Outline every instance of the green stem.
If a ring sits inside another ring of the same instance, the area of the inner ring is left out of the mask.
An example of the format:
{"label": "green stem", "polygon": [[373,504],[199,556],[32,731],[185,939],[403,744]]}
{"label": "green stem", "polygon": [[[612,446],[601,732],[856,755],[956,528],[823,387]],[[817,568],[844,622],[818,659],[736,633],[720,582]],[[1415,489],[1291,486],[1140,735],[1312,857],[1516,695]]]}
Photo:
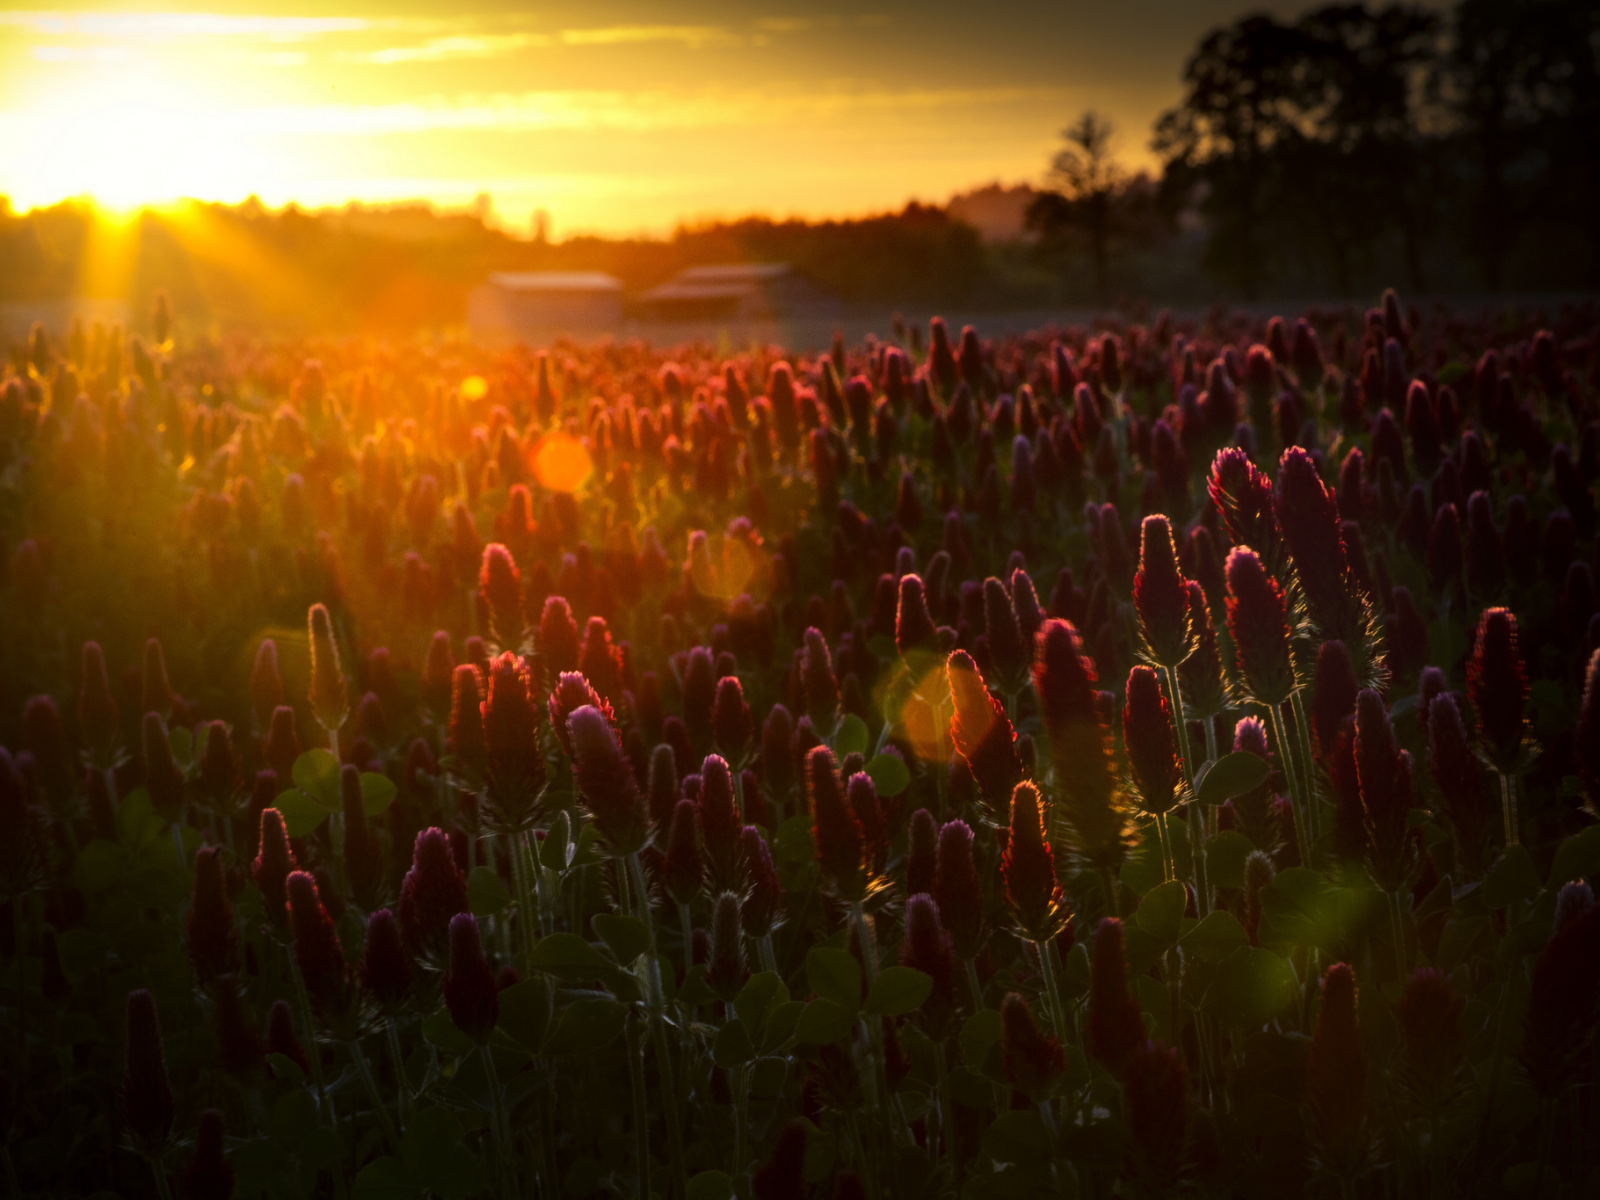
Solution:
{"label": "green stem", "polygon": [[1295,718],[1302,769],[1302,778],[1305,788],[1305,804],[1310,827],[1307,839],[1314,845],[1321,835],[1320,818],[1316,793],[1315,774],[1311,750],[1311,740],[1300,687],[1291,694],[1291,703]]}
{"label": "green stem", "polygon": [[395,1020],[391,1017],[386,1023],[386,1039],[389,1053],[396,1078],[397,1096],[402,1122],[409,1116],[410,1086],[406,1071],[404,1057]]}
{"label": "green stem", "polygon": [[287,953],[307,1057],[319,1098],[319,1111],[330,1126],[337,1127],[325,1085],[320,1053],[317,1046],[307,990],[291,946]]}
{"label": "green stem", "polygon": [[1310,847],[1305,809],[1293,758],[1285,732],[1280,710],[1278,704],[1268,704],[1279,755],[1290,790],[1296,829],[1297,846],[1301,866],[1311,867]]}
{"label": "green stem", "polygon": [[1219,757],[1214,720],[1214,716],[1207,716],[1201,721],[1206,741],[1208,761],[1213,762],[1217,761]]}
{"label": "green stem", "polygon": [[960,1191],[959,1167],[953,1117],[953,1110],[946,1059],[946,1045],[937,1042],[934,1046],[934,1056],[936,1072],[936,1100],[938,1107],[938,1127],[941,1147],[949,1165],[951,1186],[958,1196]]}
{"label": "green stem", "polygon": [[172,1200],[172,1194],[166,1173],[158,1157],[151,1155],[146,1156],[155,1179],[160,1200]]}
{"label": "green stem", "polygon": [[1507,845],[1517,844],[1520,840],[1520,825],[1518,809],[1517,780],[1515,775],[1500,770],[1499,774],[1503,811],[1505,841]]}
{"label": "green stem", "polygon": [[758,956],[763,971],[777,974],[777,961],[770,931],[757,939]]}
{"label": "green stem", "polygon": [[692,920],[689,905],[682,903],[678,903],[678,912],[682,936],[683,964],[686,973],[691,967],[693,957]]}
{"label": "green stem", "polygon": [[[883,1150],[888,1170],[891,1194],[898,1200],[901,1192],[894,1144],[882,1018],[866,1014],[863,1018],[866,1027],[872,1060],[872,1070],[879,1131],[884,1141]],[[874,934],[865,914],[862,902],[858,900],[851,905],[851,916],[856,926],[864,968],[864,979],[869,995],[878,975],[877,953]]]}
{"label": "green stem", "polygon": [[488,1043],[482,1043],[479,1048],[494,1106],[493,1119],[493,1139],[501,1183],[500,1195],[509,1199],[517,1195],[514,1167],[510,1151],[509,1124],[505,1110],[503,1093]]}
{"label": "green stem", "polygon": [[399,1132],[383,1100],[358,1039],[352,1038],[347,1043],[356,1070],[374,1110],[378,1115],[391,1151],[397,1155],[401,1154],[401,1141]]}
{"label": "green stem", "polygon": [[974,1012],[981,1012],[986,1008],[981,985],[976,969],[974,958],[963,959],[966,974],[973,1001]]}
{"label": "green stem", "polygon": [[1504,1038],[1508,1012],[1511,1006],[1510,995],[1518,977],[1518,972],[1514,967],[1497,1000],[1491,1067],[1474,1155],[1473,1177],[1477,1176],[1489,1130],[1504,1060]]}
{"label": "green stem", "polygon": [[1179,677],[1175,667],[1165,667],[1164,674],[1169,694],[1171,717],[1178,743],[1180,758],[1191,798],[1187,815],[1189,827],[1198,917],[1204,919],[1210,912],[1210,902],[1204,852],[1205,830],[1205,814],[1195,795],[1194,782],[1194,765],[1192,761]]}
{"label": "green stem", "polygon": [[1404,935],[1403,906],[1399,891],[1389,892],[1387,897],[1399,982],[1403,987],[1408,973],[1408,962]]}
{"label": "green stem", "polygon": [[1106,916],[1120,917],[1120,911],[1118,883],[1115,875],[1109,864],[1102,864],[1100,868],[1101,879],[1106,911]]}
{"label": "green stem", "polygon": [[642,1030],[637,1020],[630,1017],[627,1028],[627,1053],[632,1096],[637,1180],[637,1196],[646,1198],[650,1197],[650,1171],[648,1107],[643,1062],[643,1041]]}
{"label": "green stem", "polygon": [[1163,872],[1163,883],[1173,881],[1175,877],[1175,869],[1169,835],[1166,812],[1157,812],[1154,816],[1158,834]]}
{"label": "green stem", "polygon": [[1541,1132],[1536,1174],[1532,1191],[1529,1200],[1537,1200],[1543,1193],[1543,1186],[1544,1173],[1548,1166],[1552,1148],[1556,1114],[1553,1102],[1546,1102],[1541,1105],[1540,1118]]}
{"label": "green stem", "polygon": [[1064,1046],[1068,1043],[1066,1020],[1054,964],[1055,951],[1052,941],[1044,940],[1035,943],[1041,966],[1041,972],[1044,978],[1052,1022],[1058,1043]]}
{"label": "green stem", "polygon": [[669,1158],[676,1194],[683,1200],[687,1199],[687,1178],[684,1167],[682,1137],[670,1055],[666,1034],[655,930],[649,897],[637,851],[627,857],[626,866],[634,881],[638,899],[637,913],[647,929],[648,947],[645,987],[646,1001],[650,1008],[652,1036],[655,1048],[662,1099],[662,1108],[667,1130]]}

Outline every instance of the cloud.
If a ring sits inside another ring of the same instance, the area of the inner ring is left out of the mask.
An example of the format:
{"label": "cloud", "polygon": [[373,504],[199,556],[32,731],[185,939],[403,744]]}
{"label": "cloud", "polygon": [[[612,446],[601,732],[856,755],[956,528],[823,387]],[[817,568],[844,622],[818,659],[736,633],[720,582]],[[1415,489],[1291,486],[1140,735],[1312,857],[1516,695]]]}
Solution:
{"label": "cloud", "polygon": [[698,49],[708,46],[725,46],[742,44],[743,39],[732,31],[715,26],[624,25],[597,28],[562,30],[557,37],[564,44],[574,46],[603,46],[655,42],[676,42],[690,49]]}
{"label": "cloud", "polygon": [[417,45],[388,47],[370,51],[341,52],[334,56],[337,61],[360,62],[383,65],[497,57],[529,48],[545,47],[551,44],[550,36],[529,32],[473,35],[468,34],[438,37]]}
{"label": "cloud", "polygon": [[207,36],[264,37],[277,40],[308,38],[331,33],[355,32],[367,29],[374,23],[359,17],[327,17],[248,15],[235,16],[211,13],[81,13],[50,11],[21,11],[0,14],[0,24],[49,35],[78,35],[115,38],[157,38]]}

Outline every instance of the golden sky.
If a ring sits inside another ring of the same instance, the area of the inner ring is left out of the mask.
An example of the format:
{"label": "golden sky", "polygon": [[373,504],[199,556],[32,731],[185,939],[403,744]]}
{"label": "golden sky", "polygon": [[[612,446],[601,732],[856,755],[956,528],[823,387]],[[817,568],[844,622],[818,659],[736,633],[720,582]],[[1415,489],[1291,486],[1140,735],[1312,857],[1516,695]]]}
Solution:
{"label": "golden sky", "polygon": [[0,188],[18,210],[88,193],[112,209],[185,197],[326,205],[418,199],[458,207],[487,192],[503,225],[525,234],[535,208],[548,211],[553,234],[664,232],[680,221],[763,213],[821,218],[897,208],[912,198],[938,202],[978,183],[1038,180],[1065,123],[1089,106],[1109,115],[1120,127],[1120,150],[1132,162],[1147,163],[1150,121],[1179,97],[1182,60],[1203,32],[1238,15],[1239,0],[1119,0],[1115,3],[907,0],[830,8],[808,3],[568,3],[536,5],[248,1],[161,12],[111,6],[0,12]]}

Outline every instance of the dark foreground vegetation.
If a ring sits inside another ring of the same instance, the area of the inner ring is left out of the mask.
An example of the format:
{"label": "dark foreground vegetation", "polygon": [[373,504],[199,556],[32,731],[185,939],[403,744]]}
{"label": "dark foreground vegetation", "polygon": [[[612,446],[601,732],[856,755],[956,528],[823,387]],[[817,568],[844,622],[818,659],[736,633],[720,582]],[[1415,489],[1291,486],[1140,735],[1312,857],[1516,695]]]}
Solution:
{"label": "dark foreground vegetation", "polygon": [[143,340],[96,328],[17,345],[0,380],[0,899],[0,1160],[17,1195],[340,1197],[821,1197],[1594,1195],[1600,1158],[1595,1008],[1600,989],[1600,681],[1596,493],[1600,464],[1600,345],[1595,311],[1487,322],[1409,311],[1391,292],[1363,318],[1073,329],[992,342],[933,323],[925,355],[895,344],[842,345],[813,360],[772,348],[724,361],[702,346],[486,353],[463,344],[352,340],[173,342],[164,297]]}

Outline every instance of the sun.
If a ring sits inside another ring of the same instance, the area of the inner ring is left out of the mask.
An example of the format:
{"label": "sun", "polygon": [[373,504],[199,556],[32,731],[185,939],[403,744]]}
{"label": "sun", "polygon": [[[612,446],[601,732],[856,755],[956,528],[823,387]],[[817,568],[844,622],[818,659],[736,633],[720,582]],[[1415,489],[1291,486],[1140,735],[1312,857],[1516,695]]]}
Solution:
{"label": "sun", "polygon": [[88,196],[109,213],[122,213],[191,196],[240,200],[271,176],[274,166],[252,141],[229,136],[222,119],[226,110],[199,89],[144,64],[93,64],[92,69],[75,73],[30,96],[4,120],[14,202],[48,202],[60,196]]}

